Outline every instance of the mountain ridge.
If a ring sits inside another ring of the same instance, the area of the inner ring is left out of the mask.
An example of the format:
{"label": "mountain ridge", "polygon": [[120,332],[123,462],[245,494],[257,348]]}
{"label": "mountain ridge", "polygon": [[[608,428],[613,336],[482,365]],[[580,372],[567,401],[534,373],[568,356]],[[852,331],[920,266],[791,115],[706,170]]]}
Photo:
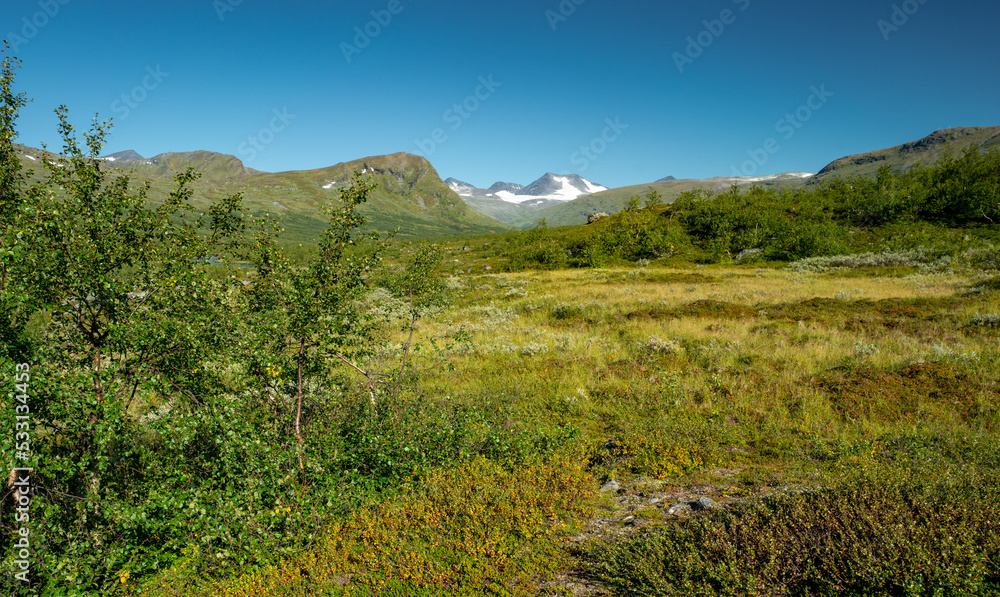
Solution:
{"label": "mountain ridge", "polygon": [[810,182],[814,184],[832,178],[874,174],[883,164],[905,171],[919,164],[927,165],[938,160],[948,149],[957,154],[969,147],[974,146],[982,150],[1000,146],[1000,125],[986,127],[958,127],[938,130],[920,139],[891,147],[846,156],[833,161],[820,170],[815,178]]}
{"label": "mountain ridge", "polygon": [[[901,171],[937,161],[947,150],[956,154],[968,147],[987,149],[1000,146],[1000,126],[943,128],[913,142],[835,159],[815,174],[787,173],[755,177],[722,176],[704,179],[675,179],[672,175],[651,183],[607,189],[574,174],[547,173],[529,185],[498,181],[485,190],[451,177],[444,181],[426,158],[403,152],[363,158],[316,169],[269,173],[248,168],[235,156],[208,151],[168,152],[147,158],[130,149],[103,156],[106,167],[130,170],[138,180],[151,182],[151,198],[165,197],[173,185],[172,174],[192,166],[203,175],[193,185],[198,209],[204,209],[226,194],[242,192],[251,211],[279,214],[291,237],[304,239],[326,226],[321,209],[355,170],[377,178],[380,187],[360,210],[371,222],[370,228],[386,232],[398,228],[402,236],[414,238],[492,232],[517,227],[528,228],[544,217],[550,226],[583,224],[593,212],[617,213],[632,197],[654,190],[668,203],[687,190],[724,191],[734,184],[744,188],[754,185],[792,189],[838,177],[871,176],[884,164]],[[18,144],[23,165],[40,173],[47,152]]]}
{"label": "mountain ridge", "polygon": [[[355,170],[370,176],[379,184],[357,211],[369,221],[364,230],[390,233],[396,230],[401,238],[424,238],[505,231],[509,227],[470,208],[441,180],[436,170],[424,157],[406,153],[371,156],[318,169],[269,173],[248,168],[235,156],[202,150],[189,152],[166,152],[147,159],[102,160],[105,168],[130,172],[137,183],[150,183],[149,199],[154,204],[164,201],[174,187],[173,175],[192,166],[202,175],[190,185],[193,192],[192,203],[197,211],[206,211],[222,197],[242,193],[245,210],[252,216],[273,216],[281,222],[283,243],[312,242],[327,226],[326,206],[339,199],[338,191]],[[19,145],[23,164],[37,174],[44,174],[41,158],[46,152]],[[116,153],[133,157],[128,150]]]}

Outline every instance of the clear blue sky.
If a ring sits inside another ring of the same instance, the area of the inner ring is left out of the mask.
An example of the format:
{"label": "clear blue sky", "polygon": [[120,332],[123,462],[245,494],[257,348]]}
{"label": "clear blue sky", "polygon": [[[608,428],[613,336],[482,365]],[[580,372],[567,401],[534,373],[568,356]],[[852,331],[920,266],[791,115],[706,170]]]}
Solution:
{"label": "clear blue sky", "polygon": [[1000,4],[992,0],[851,0],[812,2],[777,0],[651,1],[551,0],[488,2],[413,0],[342,1],[180,0],[149,2],[106,0],[4,0],[0,28],[24,63],[16,84],[35,101],[22,114],[20,143],[59,149],[53,108],[68,104],[74,123],[85,128],[95,113],[116,120],[105,153],[133,149],[148,157],[162,152],[204,149],[237,155],[250,167],[270,171],[318,168],[361,157],[404,151],[426,155],[439,173],[485,187],[499,180],[527,184],[546,172],[576,173],[609,187],[645,183],[671,174],[680,178],[815,170],[844,155],[895,145],[947,127],[1000,125]]}

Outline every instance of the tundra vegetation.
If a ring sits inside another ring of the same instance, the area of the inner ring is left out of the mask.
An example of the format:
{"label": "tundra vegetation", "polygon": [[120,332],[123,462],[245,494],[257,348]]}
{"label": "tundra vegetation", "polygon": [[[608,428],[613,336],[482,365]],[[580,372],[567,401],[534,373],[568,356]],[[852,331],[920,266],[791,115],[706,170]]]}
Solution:
{"label": "tundra vegetation", "polygon": [[[0,442],[4,466],[32,466],[31,583],[14,581],[14,487],[4,485],[0,527],[4,591],[16,595],[575,595],[988,595],[1000,592],[1000,257],[995,246],[1000,155],[970,152],[915,171],[838,181],[799,191],[690,194],[665,207],[653,193],[594,225],[417,243],[360,236],[358,208],[372,188],[359,177],[329,207],[329,228],[315,246],[292,255],[277,242],[274,224],[244,216],[239,195],[217,201],[208,212],[190,208],[192,172],[182,172],[166,200],[150,201],[146,188],[96,159],[108,127],[95,121],[79,145],[65,108],[57,110],[64,146],[40,181],[25,178],[13,143],[22,96],[12,91],[16,60],[6,59],[0,84],[0,367],[6,387],[0,427],[14,429],[14,366],[30,363],[31,453],[19,460],[11,441]],[[708,497],[718,506],[694,512],[684,504]]]}

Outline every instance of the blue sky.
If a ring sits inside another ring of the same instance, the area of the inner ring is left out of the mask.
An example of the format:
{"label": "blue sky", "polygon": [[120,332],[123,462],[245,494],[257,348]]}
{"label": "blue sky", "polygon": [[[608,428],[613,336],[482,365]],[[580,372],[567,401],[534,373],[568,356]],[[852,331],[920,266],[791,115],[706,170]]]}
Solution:
{"label": "blue sky", "polygon": [[353,159],[402,151],[426,155],[439,173],[485,187],[498,180],[527,184],[546,172],[575,173],[610,187],[650,182],[668,175],[685,178],[817,170],[838,157],[912,141],[944,127],[1000,125],[999,2],[962,0],[843,0],[836,2],[744,0],[654,2],[591,0],[510,0],[503,2],[407,0],[342,1],[183,0],[155,3],[109,0],[4,0],[0,31],[23,61],[16,86],[34,100],[22,113],[19,142],[59,149],[53,108],[65,103],[79,128],[85,128],[95,113],[115,120],[105,153],[133,149],[148,157],[162,152],[204,149],[237,155],[250,167],[270,171],[318,168]]}

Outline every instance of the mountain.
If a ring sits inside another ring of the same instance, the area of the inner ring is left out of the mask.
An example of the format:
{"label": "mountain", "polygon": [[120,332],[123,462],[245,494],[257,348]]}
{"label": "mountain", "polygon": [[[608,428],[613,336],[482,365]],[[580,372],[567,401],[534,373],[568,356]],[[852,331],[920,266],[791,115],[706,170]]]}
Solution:
{"label": "mountain", "polygon": [[906,171],[917,165],[932,165],[948,150],[959,156],[967,147],[975,147],[986,150],[1000,145],[1000,125],[992,127],[963,127],[939,130],[919,140],[888,148],[844,157],[832,162],[819,171],[811,183],[817,183],[831,178],[874,175],[882,165],[886,165],[899,170]]}
{"label": "mountain", "polygon": [[445,182],[464,202],[475,210],[495,220],[506,223],[517,221],[530,221],[533,225],[538,220],[531,215],[538,210],[550,207],[590,194],[607,190],[607,188],[590,182],[576,174],[562,175],[547,173],[540,178],[527,186],[508,182],[496,182],[486,190],[454,178],[448,178]]}
{"label": "mountain", "polygon": [[547,207],[508,221],[513,226],[524,229],[534,227],[539,220],[544,218],[549,226],[565,226],[585,224],[589,215],[599,212],[614,214],[624,209],[632,197],[641,197],[652,189],[660,193],[662,202],[670,203],[684,192],[696,190],[712,191],[718,193],[729,189],[734,184],[744,188],[755,186],[778,188],[796,188],[805,185],[813,175],[808,173],[784,173],[758,177],[719,177],[704,179],[692,179],[670,180],[616,188],[580,197],[574,200]]}
{"label": "mountain", "polygon": [[128,162],[127,167],[145,168],[161,176],[172,177],[176,172],[192,167],[200,173],[203,179],[218,180],[225,180],[259,173],[259,171],[246,167],[240,159],[231,155],[202,150],[190,152],[163,153],[138,163]]}
{"label": "mountain", "polygon": [[[256,217],[268,214],[278,219],[283,229],[281,239],[287,243],[312,243],[326,227],[327,218],[322,209],[339,196],[337,192],[355,171],[373,177],[378,186],[358,211],[368,219],[367,231],[391,232],[397,229],[400,238],[421,238],[499,232],[510,228],[469,208],[440,178],[437,172],[425,158],[405,153],[369,157],[319,169],[270,173],[247,168],[236,156],[206,151],[162,153],[152,158],[137,160],[105,160],[108,167],[130,171],[137,183],[150,182],[149,198],[154,203],[164,200],[174,187],[173,175],[192,166],[203,175],[191,185],[193,192],[192,204],[198,211],[207,211],[217,199],[242,192],[244,208]],[[24,147],[22,164],[36,172],[41,169],[38,158],[43,152]]]}
{"label": "mountain", "polygon": [[472,197],[485,196],[486,192],[482,189],[478,189],[473,185],[453,178],[449,178],[444,180],[444,181],[454,192],[460,196]]}
{"label": "mountain", "polygon": [[441,180],[437,172],[425,158],[407,153],[397,153],[389,155],[364,158],[322,169],[284,174],[302,176],[313,182],[329,196],[335,196],[336,191],[348,182],[350,173],[357,171],[373,177],[379,185],[359,211],[382,231],[391,231],[398,228],[402,237],[420,237],[476,234],[506,230],[508,227],[469,208],[455,192]]}
{"label": "mountain", "polygon": [[502,182],[495,182],[488,190],[494,194],[499,192],[504,191],[516,194],[523,190],[524,186],[516,183]]}
{"label": "mountain", "polygon": [[607,188],[590,182],[576,174],[562,175],[547,173],[526,187],[516,183],[497,182],[487,189],[478,188],[471,184],[454,178],[448,178],[444,182],[462,198],[491,199],[498,199],[512,203],[537,205],[552,201],[569,201],[581,196],[607,190]]}
{"label": "mountain", "polygon": [[513,195],[526,188],[516,183],[496,182],[488,189],[478,188],[471,184],[454,178],[449,178],[444,181],[461,199],[466,205],[483,215],[496,221],[504,223],[525,218],[530,220],[530,213],[541,208],[559,204],[562,201],[539,198],[524,198],[528,200],[519,203],[506,200],[502,196]]}
{"label": "mountain", "polygon": [[569,201],[585,195],[608,190],[607,188],[590,182],[575,174],[561,175],[547,173],[540,178],[515,194],[511,194],[507,191],[501,191],[497,193],[503,199],[514,202],[521,203],[535,199],[545,199]]}
{"label": "mountain", "polygon": [[660,179],[655,182],[668,182],[678,180],[673,176],[667,176],[667,177]]}
{"label": "mountain", "polygon": [[102,159],[111,162],[116,162],[143,161],[147,158],[145,158],[133,150],[127,150],[103,156]]}

